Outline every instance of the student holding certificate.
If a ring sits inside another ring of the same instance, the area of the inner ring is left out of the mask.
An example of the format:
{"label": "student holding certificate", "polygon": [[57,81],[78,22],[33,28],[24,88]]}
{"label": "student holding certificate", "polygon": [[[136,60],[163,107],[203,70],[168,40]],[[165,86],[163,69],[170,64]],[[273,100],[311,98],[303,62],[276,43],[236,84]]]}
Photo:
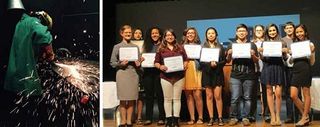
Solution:
{"label": "student holding certificate", "polygon": [[[189,59],[188,62],[185,77],[185,84],[184,88],[187,100],[187,104],[190,116],[190,121],[186,123],[190,125],[197,123],[198,125],[199,124],[203,124],[203,107],[202,96],[201,89],[202,91],[201,80],[201,75],[200,64],[198,60],[194,59]],[[186,35],[183,41],[183,44],[188,45],[200,45],[200,40],[197,32],[195,28],[191,27],[192,28],[187,28],[186,33]],[[195,120],[195,113],[194,108],[196,107],[199,117],[197,122]]]}
{"label": "student holding certificate", "polygon": [[224,77],[223,68],[226,62],[225,59],[225,54],[223,46],[218,42],[218,37],[217,39],[218,34],[216,29],[212,27],[209,27],[206,31],[205,38],[206,36],[206,42],[204,43],[203,48],[216,48],[220,49],[219,54],[219,61],[203,62],[201,62],[202,76],[202,84],[205,88],[206,92],[206,99],[208,112],[210,117],[210,122],[209,120],[208,126],[212,126],[215,120],[214,119],[213,98],[215,98],[218,115],[218,123],[219,127],[224,125],[222,115],[223,104],[222,99],[222,87],[224,84]]}
{"label": "student holding certificate", "polygon": [[[257,95],[258,89],[259,88],[260,88],[259,90],[261,97],[260,95],[261,109],[261,113],[258,114],[265,117],[262,118],[266,118],[263,120],[267,121],[270,120],[269,117],[269,111],[267,103],[266,86],[267,85],[261,84],[261,80],[260,77],[263,66],[263,63],[261,59],[259,59],[259,62],[255,64],[256,68],[256,73],[258,77],[256,83],[258,84],[254,85],[252,92],[253,92],[252,95]],[[265,29],[263,25],[259,24],[260,25],[255,25],[253,32],[253,37],[252,41],[257,47],[257,49],[258,51],[262,49],[261,46],[265,39]],[[249,120],[251,121],[255,121],[256,117],[257,105],[257,98],[255,97],[253,98],[252,99],[252,105],[249,116]]]}
{"label": "student holding certificate", "polygon": [[[234,58],[232,62],[232,67],[230,83],[231,87],[232,94],[231,97],[231,108],[229,126],[233,126],[237,124],[239,119],[238,116],[242,116],[242,122],[244,126],[250,126],[249,115],[252,103],[252,89],[254,84],[255,84],[257,77],[256,78],[255,65],[259,59],[257,52],[257,48],[255,44],[247,40],[248,34],[248,29],[246,25],[244,24],[239,24],[236,29],[236,39],[234,43],[232,43],[228,46],[226,58],[227,62],[231,62],[232,59],[232,55],[239,55],[232,52],[236,52],[232,50],[233,44],[250,44],[251,48],[250,47],[250,52],[251,58]],[[240,108],[240,101],[243,101],[244,105],[242,113],[238,114],[240,112],[238,112]]]}
{"label": "student holding certificate", "polygon": [[[285,84],[284,88],[285,96],[284,96],[286,101],[287,117],[285,121],[285,123],[293,123],[295,119],[298,119],[298,115],[295,115],[294,117],[293,111],[294,109],[294,112],[298,112],[297,108],[294,108],[292,98],[291,100],[290,93],[290,89],[291,85],[290,85],[292,74],[292,65],[289,61],[291,56],[288,52],[287,55],[285,58],[286,62],[285,63]],[[282,38],[282,40],[285,44],[288,49],[289,51],[292,43],[293,43],[294,37],[294,27],[295,27],[293,23],[291,22],[287,22],[284,27],[284,30],[286,34],[286,36]]]}
{"label": "student holding certificate", "polygon": [[[136,123],[137,125],[141,125],[143,124],[142,117],[143,102],[144,98],[143,99],[144,89],[142,83],[141,85],[142,77],[142,71],[140,71],[138,72],[139,76],[139,93],[137,103],[137,114]],[[141,29],[139,28],[135,28],[133,34],[133,39],[131,40],[138,41],[143,41],[143,33]],[[144,51],[140,50],[141,53]]]}
{"label": "student holding certificate", "polygon": [[115,68],[117,69],[116,76],[117,90],[117,94],[118,98],[120,101],[120,108],[121,118],[120,127],[131,127],[133,126],[131,120],[135,102],[138,98],[138,91],[139,77],[137,71],[140,67],[140,60],[132,61],[124,60],[120,60],[119,56],[120,52],[119,49],[123,47],[134,47],[138,48],[137,46],[131,43],[130,42],[132,35],[132,31],[131,26],[127,25],[125,25],[121,27],[120,32],[122,39],[121,43],[118,44],[114,46],[111,57],[110,61],[110,65]]}
{"label": "student holding certificate", "polygon": [[[151,67],[153,68],[143,68],[143,74],[142,83],[145,89],[145,93],[146,95],[145,99],[146,111],[146,120],[143,125],[148,125],[152,124],[153,118],[154,96],[155,94],[157,100],[159,115],[158,120],[159,118],[157,125],[164,125],[165,123],[164,101],[162,88],[160,82],[160,72],[157,68]],[[162,31],[160,28],[156,27],[152,27],[146,31],[145,42],[143,48],[145,52],[143,53],[156,53],[157,50],[161,44],[162,38]]]}
{"label": "student holding certificate", "polygon": [[[294,62],[293,69],[293,74],[291,82],[291,86],[290,91],[291,89],[291,95],[290,95],[294,103],[299,110],[302,116],[299,122],[294,125],[299,126],[304,126],[308,125],[310,121],[309,114],[310,106],[311,104],[310,89],[312,77],[311,72],[311,66],[314,64],[315,60],[315,46],[310,42],[311,57],[307,57],[297,58],[292,61]],[[306,26],[302,24],[301,24],[295,27],[295,35],[296,39],[295,40],[296,42],[301,41],[309,40],[308,32]],[[299,98],[298,95],[300,87],[302,90],[304,99],[303,103]]]}
{"label": "student holding certificate", "polygon": [[183,86],[185,82],[184,75],[185,77],[185,75],[184,71],[178,71],[167,73],[168,67],[163,63],[165,63],[164,59],[168,58],[177,57],[177,56],[182,57],[183,61],[184,62],[178,61],[180,60],[174,61],[170,61],[172,62],[176,62],[176,66],[180,66],[182,65],[186,70],[187,62],[187,56],[183,48],[178,44],[176,40],[176,36],[172,29],[167,29],[164,33],[163,41],[158,50],[156,54],[154,64],[155,62],[155,67],[161,71],[160,76],[160,80],[163,92],[164,98],[164,105],[165,113],[167,121],[165,126],[168,127],[177,127],[179,126],[178,121],[180,115],[181,103],[181,95]]}
{"label": "student holding certificate", "polygon": [[[262,56],[265,54],[260,54],[261,58],[264,63],[264,66],[261,73],[261,80],[262,84],[266,85],[267,91],[267,98],[268,106],[270,110],[271,119],[270,124],[273,125],[277,125],[277,126],[281,125],[280,113],[281,109],[281,103],[282,97],[281,99],[282,93],[282,86],[284,83],[284,66],[283,59],[286,55],[286,49],[281,41],[279,33],[278,28],[275,24],[270,24],[266,29],[266,36],[267,34],[266,40],[272,43],[275,42],[281,42],[282,44],[282,56],[272,57]],[[275,103],[274,99],[273,92],[275,92]],[[272,91],[274,86],[276,91]],[[275,107],[274,108],[274,103],[277,106]]]}

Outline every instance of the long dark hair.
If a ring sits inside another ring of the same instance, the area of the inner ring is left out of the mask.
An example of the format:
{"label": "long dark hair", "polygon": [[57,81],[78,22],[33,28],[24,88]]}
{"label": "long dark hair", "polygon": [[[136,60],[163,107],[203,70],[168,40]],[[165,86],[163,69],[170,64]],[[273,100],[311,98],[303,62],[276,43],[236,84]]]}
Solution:
{"label": "long dark hair", "polygon": [[132,40],[136,40],[134,37],[134,33],[138,30],[140,30],[142,34],[141,38],[139,39],[142,40],[143,40],[144,34],[143,36],[143,32],[141,28],[135,28],[134,30],[133,28],[132,36]]}
{"label": "long dark hair", "polygon": [[144,42],[144,48],[146,52],[151,52],[152,48],[153,50],[153,45],[158,42],[153,41],[152,36],[151,38],[151,33],[153,29],[157,29],[159,32],[159,36],[160,34],[159,40],[156,40],[162,42],[162,31],[159,27],[153,26],[155,27],[152,27],[146,31]]}
{"label": "long dark hair", "polygon": [[167,49],[168,42],[165,40],[166,34],[167,33],[169,32],[173,34],[172,35],[176,38],[175,39],[173,42],[173,48],[174,46],[173,51],[180,51],[181,49],[180,45],[179,44],[178,42],[177,44],[177,38],[175,37],[177,37],[175,33],[174,34],[174,30],[169,28],[168,30],[167,28],[163,34],[163,37],[162,42],[158,50],[158,51],[162,52],[166,47]]}
{"label": "long dark hair", "polygon": [[309,35],[306,25],[302,24],[298,24],[300,25],[295,26],[294,35],[295,41],[302,41],[304,40],[300,40],[296,37],[296,33],[295,33],[297,28],[300,27],[304,30],[305,34],[305,40],[309,40]]}
{"label": "long dark hair", "polygon": [[216,42],[218,47],[221,46],[218,44],[220,44],[218,40],[218,34],[217,30],[213,27],[209,27],[209,29],[208,27],[205,33],[205,39],[204,46],[210,47],[209,40],[208,42],[207,34],[209,30],[214,30],[216,34],[216,37],[214,41]]}
{"label": "long dark hair", "polygon": [[277,32],[277,36],[273,39],[277,41],[281,40],[279,30],[277,26],[278,25],[271,23],[273,24],[269,24],[266,29],[266,33],[267,37],[266,35],[268,41],[270,41],[271,37],[270,37],[268,32],[271,27],[275,27],[275,28]]}

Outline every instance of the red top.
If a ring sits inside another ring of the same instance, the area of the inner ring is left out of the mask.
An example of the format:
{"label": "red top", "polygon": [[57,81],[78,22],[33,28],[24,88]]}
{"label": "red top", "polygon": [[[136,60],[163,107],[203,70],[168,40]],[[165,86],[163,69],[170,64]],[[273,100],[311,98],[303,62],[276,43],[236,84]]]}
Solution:
{"label": "red top", "polygon": [[[160,65],[164,65],[163,59],[167,57],[178,56],[182,56],[184,62],[188,60],[187,57],[186,53],[183,47],[182,46],[178,46],[178,48],[173,50],[171,50],[168,48],[166,48],[160,51],[157,51],[155,58],[154,64],[155,63],[159,63]],[[160,78],[164,79],[168,81],[173,84],[179,80],[185,77],[185,71],[181,71],[168,73],[161,71],[160,76]]]}

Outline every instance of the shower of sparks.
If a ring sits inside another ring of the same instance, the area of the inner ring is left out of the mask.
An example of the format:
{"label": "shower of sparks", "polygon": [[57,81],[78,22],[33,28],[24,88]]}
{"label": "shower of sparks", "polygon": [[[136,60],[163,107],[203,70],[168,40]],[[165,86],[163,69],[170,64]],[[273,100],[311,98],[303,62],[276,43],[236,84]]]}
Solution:
{"label": "shower of sparks", "polygon": [[[99,122],[99,112],[99,66],[96,62],[73,59],[71,60],[60,60],[54,64],[46,62],[39,64],[38,67],[40,68],[39,75],[42,80],[43,88],[44,89],[42,94],[40,97],[36,98],[32,95],[34,91],[30,93],[26,93],[23,91],[18,93],[18,97],[14,101],[16,106],[12,108],[13,109],[9,112],[13,115],[19,115],[19,113],[26,112],[34,117],[43,118],[47,118],[44,122],[42,121],[38,123],[38,126],[51,126],[49,125],[62,126],[75,127],[82,126],[97,127]],[[24,126],[24,123],[18,122],[16,124],[16,126]]]}
{"label": "shower of sparks", "polygon": [[[21,80],[26,80],[38,74],[39,78],[32,80],[36,82],[40,80],[42,85],[42,94],[38,96],[34,96],[33,93],[38,93],[35,91],[28,93],[26,92],[30,90],[25,90],[18,93],[14,101],[14,105],[11,109],[10,112],[13,118],[19,117],[23,114],[27,114],[27,119],[32,121],[34,117],[42,120],[34,127],[40,126],[75,127],[95,127],[99,126],[99,65],[97,61],[99,60],[99,43],[98,43],[100,32],[95,30],[91,22],[89,22],[89,18],[85,16],[82,21],[85,20],[82,29],[72,29],[72,32],[68,31],[63,33],[68,35],[57,34],[53,36],[55,41],[68,40],[67,44],[63,42],[64,48],[59,48],[55,53],[58,58],[63,58],[53,62],[42,62],[37,64],[38,71],[20,79]],[[30,126],[27,120],[15,121],[15,126]],[[70,18],[69,20],[74,21],[72,20],[78,21],[78,18]],[[70,25],[78,26],[79,24],[73,22]],[[87,1],[83,0],[84,5]]]}
{"label": "shower of sparks", "polygon": [[32,71],[30,76],[25,77],[19,80],[20,81],[31,79],[33,76],[34,71]]}
{"label": "shower of sparks", "polygon": [[55,63],[56,66],[58,66],[58,69],[56,69],[58,74],[67,79],[67,81],[81,90],[87,94],[98,89],[99,88],[95,85],[91,85],[94,84],[95,84],[99,82],[99,75],[95,75],[99,70],[93,66],[87,63],[85,64],[78,61],[79,62],[75,62],[74,61],[70,62],[66,62],[66,64],[59,63]]}

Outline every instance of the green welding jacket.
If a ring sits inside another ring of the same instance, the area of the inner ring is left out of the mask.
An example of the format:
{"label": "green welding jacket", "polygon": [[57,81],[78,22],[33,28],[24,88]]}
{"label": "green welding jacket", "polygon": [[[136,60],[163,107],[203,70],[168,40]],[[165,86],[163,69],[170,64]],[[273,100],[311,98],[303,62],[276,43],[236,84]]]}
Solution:
{"label": "green welding jacket", "polygon": [[16,25],[11,47],[10,52],[8,67],[6,74],[4,86],[5,90],[17,93],[22,91],[26,96],[27,94],[34,95],[42,95],[42,88],[36,66],[40,52],[42,46],[49,45],[52,41],[52,34],[48,31],[48,27],[41,24],[40,20],[34,17],[30,17],[28,14],[23,14],[20,20]]}

